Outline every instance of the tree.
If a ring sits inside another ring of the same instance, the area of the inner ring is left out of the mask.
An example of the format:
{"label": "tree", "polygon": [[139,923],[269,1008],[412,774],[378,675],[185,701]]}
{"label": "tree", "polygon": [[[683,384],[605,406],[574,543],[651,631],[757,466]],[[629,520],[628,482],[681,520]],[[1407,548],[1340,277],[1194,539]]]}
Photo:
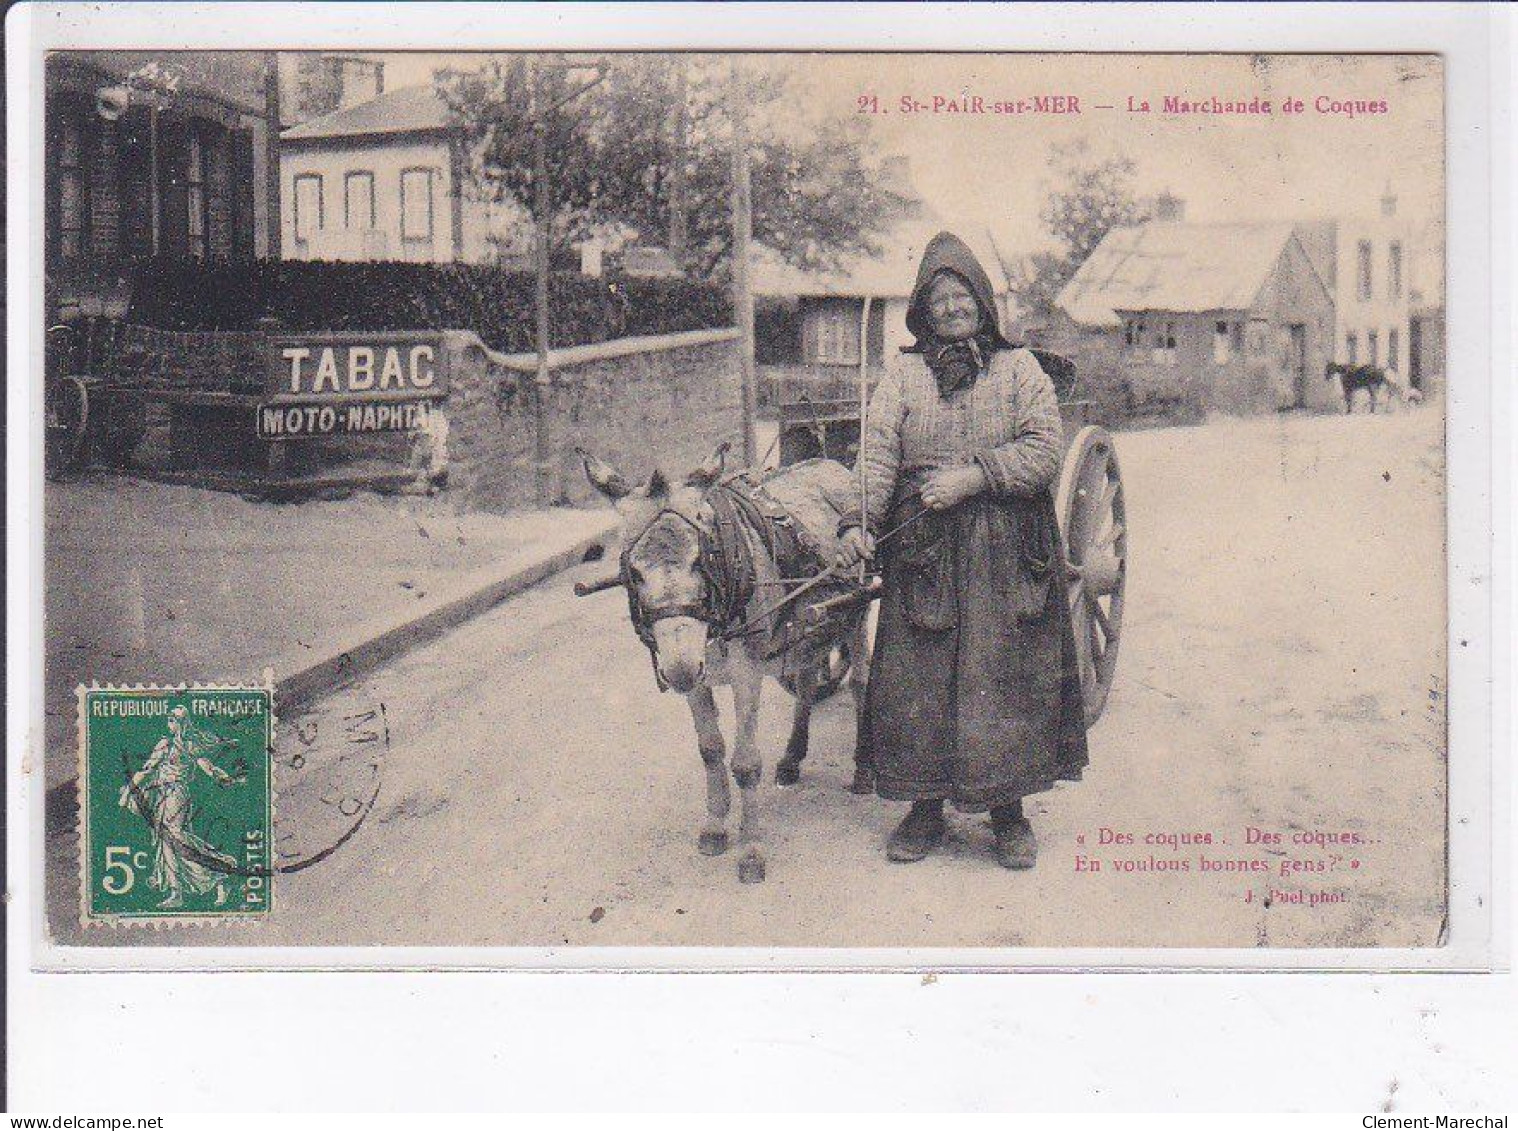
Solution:
{"label": "tree", "polygon": [[1131,183],[1137,167],[1132,159],[1120,153],[1098,156],[1084,140],[1052,147],[1051,158],[1053,188],[1047,194],[1039,216],[1055,245],[1055,250],[1033,253],[1009,273],[1009,287],[1026,317],[1033,321],[1046,321],[1054,314],[1057,295],[1112,228],[1137,224],[1150,217],[1148,208],[1135,197]]}
{"label": "tree", "polygon": [[[672,56],[610,56],[583,67],[547,67],[540,71],[548,141],[555,242],[560,245],[598,233],[618,233],[646,244],[670,244],[672,193],[682,201],[688,268],[697,275],[721,274],[729,248],[730,71],[726,59]],[[893,221],[906,202],[881,185],[873,136],[863,120],[827,120],[785,132],[795,99],[790,72],[777,63],[745,72],[740,82],[750,121],[755,238],[794,265],[809,269],[834,267],[848,253],[878,251],[873,237]],[[495,200],[514,199],[531,210],[533,186],[525,58],[495,58],[477,73],[441,72],[436,85],[463,129],[471,154],[471,178],[478,191]],[[569,97],[598,76],[600,80],[575,99]],[[683,95],[684,114],[675,103]]]}
{"label": "tree", "polygon": [[595,155],[582,107],[574,105],[573,92],[596,78],[592,70],[575,71],[542,59],[536,77],[531,73],[526,56],[494,56],[479,71],[440,70],[435,77],[435,88],[448,104],[453,119],[463,127],[470,156],[470,186],[489,200],[518,202],[531,216],[535,194],[532,136],[534,100],[544,103],[539,116],[546,130],[547,172],[553,191],[555,244],[559,244],[582,233],[598,192]]}

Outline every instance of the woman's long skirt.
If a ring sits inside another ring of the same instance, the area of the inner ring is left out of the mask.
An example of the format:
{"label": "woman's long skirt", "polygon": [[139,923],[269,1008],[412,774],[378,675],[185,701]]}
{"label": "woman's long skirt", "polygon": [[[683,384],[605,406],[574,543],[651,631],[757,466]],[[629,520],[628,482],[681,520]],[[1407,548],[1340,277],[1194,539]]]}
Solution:
{"label": "woman's long skirt", "polygon": [[[877,772],[877,793],[893,800],[948,799],[959,811],[980,812],[1050,788],[1057,780],[1078,780],[1087,759],[1083,706],[1063,562],[1052,497],[1046,493],[1034,498],[975,497],[948,511],[924,515],[882,548],[885,581],[861,733]],[[898,505],[886,525],[892,528],[912,512]]]}

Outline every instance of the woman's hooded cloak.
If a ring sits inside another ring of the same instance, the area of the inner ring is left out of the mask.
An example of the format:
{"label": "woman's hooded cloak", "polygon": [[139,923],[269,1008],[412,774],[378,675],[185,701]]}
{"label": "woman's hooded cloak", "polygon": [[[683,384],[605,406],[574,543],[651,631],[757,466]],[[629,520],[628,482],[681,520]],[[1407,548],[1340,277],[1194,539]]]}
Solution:
{"label": "woman's hooded cloak", "polygon": [[[903,347],[903,353],[921,353],[938,382],[941,397],[973,384],[994,351],[1017,348],[1002,335],[994,290],[987,274],[967,244],[956,235],[943,230],[929,242],[919,266],[906,317],[906,326],[916,340],[912,346]],[[935,335],[927,306],[928,292],[935,278],[945,272],[955,275],[969,288],[980,310],[980,327],[972,338],[962,342],[942,342]]]}

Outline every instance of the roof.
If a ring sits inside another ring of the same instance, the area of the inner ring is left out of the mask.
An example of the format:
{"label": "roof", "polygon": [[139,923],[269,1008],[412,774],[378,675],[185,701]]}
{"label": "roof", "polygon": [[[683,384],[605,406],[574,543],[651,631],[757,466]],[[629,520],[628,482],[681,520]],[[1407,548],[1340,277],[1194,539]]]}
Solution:
{"label": "roof", "polygon": [[1247,309],[1252,306],[1294,233],[1291,223],[1239,223],[1209,224],[1154,222],[1110,231],[1060,292],[1056,304],[1078,323],[1096,326],[1118,324],[1118,310],[1159,310],[1181,312]]}
{"label": "roof", "polygon": [[447,103],[429,86],[412,86],[387,92],[373,99],[344,108],[287,129],[281,135],[282,142],[304,141],[445,130],[451,128],[450,113]]}
{"label": "roof", "polygon": [[875,238],[881,252],[878,256],[856,255],[847,257],[836,271],[805,271],[784,262],[772,249],[756,245],[751,269],[752,289],[756,296],[776,298],[835,297],[909,298],[926,244],[940,231],[949,230],[963,238],[992,279],[998,295],[1007,291],[993,240],[984,228],[974,225],[958,225],[933,218],[906,219]]}

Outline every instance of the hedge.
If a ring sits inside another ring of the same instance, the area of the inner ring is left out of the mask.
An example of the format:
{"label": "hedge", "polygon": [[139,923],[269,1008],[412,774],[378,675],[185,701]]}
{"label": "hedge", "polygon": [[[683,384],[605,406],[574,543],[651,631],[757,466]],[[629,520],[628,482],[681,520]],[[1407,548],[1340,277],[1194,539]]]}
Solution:
{"label": "hedge", "polygon": [[[289,331],[461,329],[475,331],[488,346],[509,353],[534,349],[535,285],[533,274],[484,265],[289,261],[197,261],[158,259],[141,264],[133,273],[128,321],[160,329],[185,331],[256,330],[261,319],[274,318]],[[625,277],[603,280],[567,272],[554,274],[550,281],[550,344],[555,347],[591,344],[619,337],[724,327],[731,324],[730,301],[723,289],[699,282]]]}

